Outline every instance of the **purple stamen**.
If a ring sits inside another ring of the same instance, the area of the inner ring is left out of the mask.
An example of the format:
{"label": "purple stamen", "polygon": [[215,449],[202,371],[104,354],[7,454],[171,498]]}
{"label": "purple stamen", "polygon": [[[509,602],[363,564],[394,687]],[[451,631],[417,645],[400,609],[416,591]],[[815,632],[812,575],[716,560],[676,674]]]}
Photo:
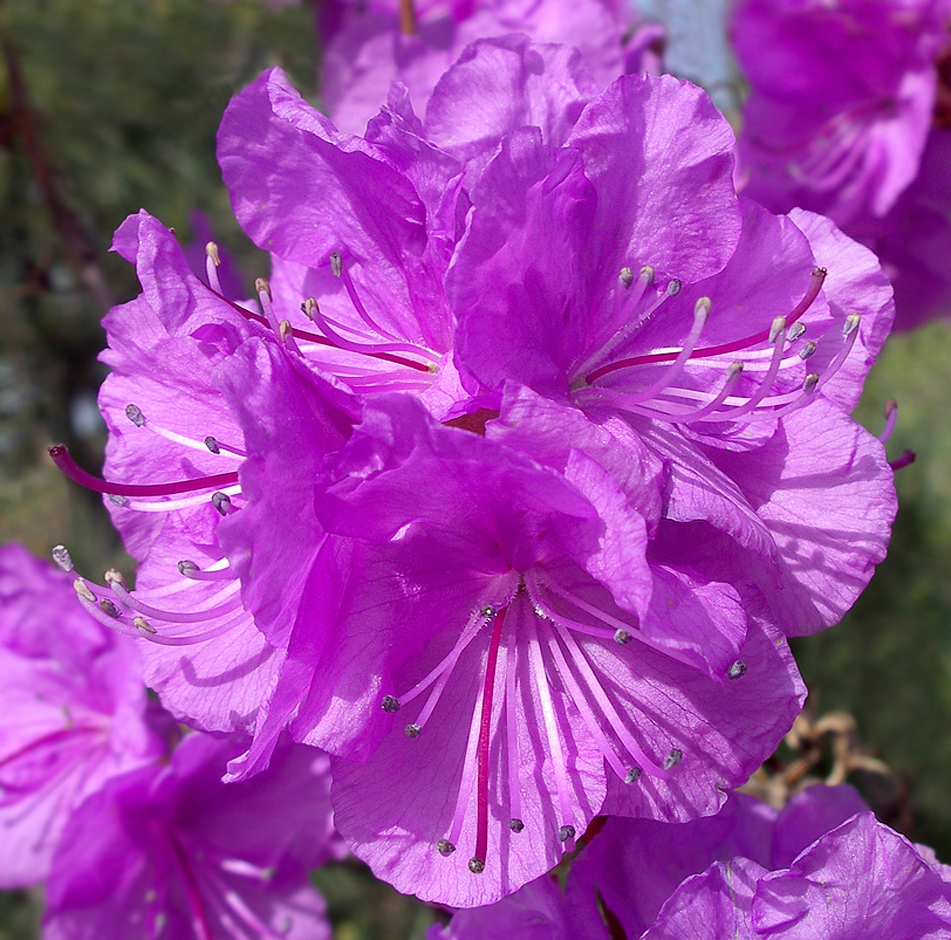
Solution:
{"label": "purple stamen", "polygon": [[123,585],[113,580],[111,584],[112,591],[125,606],[145,616],[172,623],[199,623],[232,612],[240,607],[241,602],[236,587],[228,587],[217,596],[223,594],[232,595],[230,599],[219,605],[192,612],[176,612],[157,608],[147,604],[140,600]]}
{"label": "purple stamen", "polygon": [[206,256],[206,275],[208,284],[215,293],[222,294],[222,289],[217,272],[217,268],[220,264],[220,256],[217,244],[210,240],[205,246]]}
{"label": "purple stamen", "polygon": [[879,438],[880,442],[884,444],[889,440],[897,424],[898,410],[898,406],[895,399],[888,399],[884,407],[885,426]]}
{"label": "purple stamen", "polygon": [[[648,388],[634,396],[634,402],[647,401],[664,388],[668,386],[675,376],[681,372],[687,360],[691,357],[711,309],[710,299],[702,296],[695,304],[693,325],[684,346],[675,356],[672,364],[668,370]],[[625,367],[638,364],[639,356],[606,365],[592,371],[587,377],[588,383],[592,383],[599,378]]]}

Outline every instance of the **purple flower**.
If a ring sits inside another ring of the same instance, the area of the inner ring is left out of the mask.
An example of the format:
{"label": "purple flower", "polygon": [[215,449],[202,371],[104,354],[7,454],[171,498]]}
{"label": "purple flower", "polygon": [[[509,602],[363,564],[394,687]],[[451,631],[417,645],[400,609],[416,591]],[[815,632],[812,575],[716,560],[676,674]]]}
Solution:
{"label": "purple flower", "polygon": [[762,937],[789,940],[871,940],[885,935],[935,938],[946,935],[951,923],[951,882],[947,868],[934,860],[932,850],[913,844],[877,821],[852,788],[815,786],[803,791],[780,812],[746,796],[732,796],[717,816],[675,826],[652,821],[610,818],[590,839],[568,872],[565,896],[547,876],[491,907],[457,913],[448,927],[431,929],[430,940],[477,940],[498,924],[498,936],[608,940],[613,937],[682,938]]}
{"label": "purple flower", "polygon": [[272,287],[275,316],[294,328],[307,361],[334,375],[360,395],[400,389],[424,396],[440,416],[446,415],[462,394],[450,362],[454,321],[445,296],[444,277],[457,236],[462,164],[427,141],[406,99],[395,94],[363,139],[338,132],[325,117],[304,102],[278,69],[266,73],[233,100],[225,114],[219,134],[219,158],[238,221],[256,244],[272,253]]}
{"label": "purple flower", "polygon": [[[89,587],[88,609],[121,631],[143,635],[152,681],[174,712],[202,728],[253,732],[251,747],[228,765],[232,780],[263,770],[283,733],[334,754],[334,804],[348,844],[398,889],[459,907],[490,903],[544,873],[599,812],[679,822],[713,813],[770,752],[801,706],[803,690],[783,637],[833,624],[862,590],[886,545],[895,499],[882,445],[847,418],[891,322],[891,293],[873,256],[821,218],[801,211],[781,218],[734,194],[731,130],[701,91],[668,79],[623,77],[595,98],[576,53],[511,37],[474,44],[440,84],[421,123],[398,87],[363,139],[338,132],[272,70],[233,101],[219,135],[220,158],[240,223],[275,259],[274,293],[259,285],[260,314],[226,302],[209,265],[207,285],[192,275],[170,233],[144,214],[125,223],[115,244],[138,267],[143,296],[109,315],[111,377],[101,397],[113,435],[104,491],[129,498],[112,511],[142,565],[134,594],[116,579]],[[507,94],[478,100],[471,89],[499,85]]]}
{"label": "purple flower", "polygon": [[33,885],[46,877],[55,845],[71,812],[83,799],[113,776],[160,757],[163,745],[147,724],[145,691],[134,645],[103,627],[79,608],[69,578],[31,556],[24,548],[11,544],[0,549],[0,814],[0,887]]}
{"label": "purple flower", "polygon": [[951,275],[946,261],[951,251],[951,176],[948,171],[951,166],[951,128],[944,126],[934,128],[928,137],[916,178],[900,196],[888,214],[883,219],[870,219],[856,229],[855,236],[875,251],[895,290],[896,308],[896,328],[912,329],[937,316],[948,316],[951,311]]}
{"label": "purple flower", "polygon": [[494,904],[458,912],[448,926],[434,925],[427,933],[427,940],[570,940],[574,937],[587,939],[591,934],[587,931],[572,934],[565,898],[554,877],[546,875],[526,885],[517,892]]}
{"label": "purple flower", "polygon": [[[622,73],[641,71],[646,52],[662,35],[656,27],[644,27],[629,38],[628,12],[619,0],[474,0],[425,0],[415,3],[404,0],[373,0],[369,3],[357,3],[352,0],[334,0],[323,6],[321,27],[324,43],[322,94],[331,117],[339,129],[359,134],[387,99],[393,80],[406,86],[415,111],[422,116],[441,76],[458,58],[463,49],[475,40],[524,32],[536,43],[566,43],[578,47],[600,89]],[[482,93],[492,95],[497,90],[487,84]]]}
{"label": "purple flower", "polygon": [[[113,310],[105,320],[110,347],[102,357],[114,370],[102,388],[100,403],[110,431],[105,483],[80,474],[58,450],[57,459],[82,482],[110,495],[107,503],[131,553],[141,561],[133,593],[116,574],[107,574],[106,585],[86,581],[81,603],[104,624],[140,639],[147,682],[178,717],[204,730],[249,730],[283,660],[282,639],[289,633],[310,564],[321,540],[308,487],[325,452],[345,440],[356,412],[349,396],[312,373],[294,338],[274,318],[265,286],[260,290],[261,304],[273,320],[223,300],[211,265],[208,285],[193,275],[171,233],[144,213],[129,219],[116,235],[116,248],[135,263],[144,288],[141,297]],[[276,552],[267,535],[276,527],[291,546]]]}
{"label": "purple flower", "polygon": [[[465,387],[501,408],[501,418],[486,433],[562,471],[579,443],[578,432],[558,435],[556,425],[582,427],[624,449],[629,438],[664,468],[655,496],[663,503],[651,532],[652,559],[704,572],[704,580],[755,583],[788,635],[812,632],[837,622],[863,588],[884,551],[896,503],[882,445],[847,417],[893,318],[890,290],[874,256],[819,217],[800,212],[778,218],[732,193],[731,133],[704,94],[669,79],[622,78],[586,107],[564,147],[552,148],[530,129],[509,135],[473,190],[470,223],[451,268],[449,290],[458,319],[456,359]],[[616,461],[606,467],[629,498],[639,501],[643,478]]]}
{"label": "purple flower", "polygon": [[[367,406],[364,421],[339,457],[340,481],[317,498],[318,514],[327,530],[356,539],[347,558],[346,581],[314,598],[307,629],[335,639],[303,686],[277,686],[292,735],[333,750],[337,823],[352,849],[397,889],[457,907],[489,903],[550,869],[600,810],[679,821],[717,810],[724,790],[741,783],[770,750],[801,705],[803,691],[783,641],[757,614],[755,599],[685,571],[648,563],[649,499],[636,508],[623,498],[605,469],[580,450],[563,475],[481,436],[434,424],[412,400],[393,397]],[[308,657],[308,634],[299,633],[289,646],[288,660]],[[684,642],[669,641],[671,610],[683,628]],[[657,473],[645,455],[642,470]],[[701,636],[713,647],[704,657]]]}
{"label": "purple flower", "polygon": [[341,854],[331,821],[326,758],[311,749],[291,746],[278,751],[270,769],[252,781],[228,786],[219,782],[228,757],[235,752],[234,743],[192,733],[175,750],[170,764],[149,766],[112,779],[73,813],[55,856],[47,890],[44,936],[53,940],[81,940],[141,936],[222,940],[226,938],[330,938],[323,900],[308,882],[308,871]]}
{"label": "purple flower", "polygon": [[731,23],[733,46],[752,89],[744,110],[744,130],[740,140],[741,173],[749,174],[747,193],[775,211],[786,211],[795,205],[827,214],[844,227],[867,216],[883,217],[915,176],[932,121],[937,79],[935,63],[939,49],[946,40],[951,6],[946,0],[890,0],[873,4],[854,0],[830,6],[817,0],[744,0],[736,5]]}
{"label": "purple flower", "polygon": [[773,2],[746,0],[735,5],[730,31],[736,52],[750,85],[739,144],[739,173],[744,193],[779,213],[797,206],[827,214],[849,234],[875,250],[896,287],[897,327],[907,329],[951,308],[951,289],[942,260],[949,239],[947,219],[951,193],[947,180],[946,114],[942,111],[940,57],[946,55],[951,4],[946,0],[890,0],[878,3]]}
{"label": "purple flower", "polygon": [[687,935],[712,939],[734,934],[776,940],[875,940],[883,936],[904,936],[937,940],[951,931],[951,886],[941,870],[907,840],[866,813],[856,815],[816,839],[792,859],[771,869],[744,857],[716,863],[702,873],[686,880],[665,903],[655,922],[643,935],[643,940],[666,940]]}

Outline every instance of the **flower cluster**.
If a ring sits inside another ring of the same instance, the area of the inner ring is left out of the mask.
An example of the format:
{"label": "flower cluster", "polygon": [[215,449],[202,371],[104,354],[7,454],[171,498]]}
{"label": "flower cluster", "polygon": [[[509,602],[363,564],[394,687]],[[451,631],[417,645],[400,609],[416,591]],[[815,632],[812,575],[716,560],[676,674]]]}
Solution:
{"label": "flower cluster", "polygon": [[[754,89],[739,150],[730,126],[699,87],[648,71],[657,30],[630,28],[614,0],[393,4],[326,3],[325,115],[308,105],[275,67],[234,97],[221,122],[217,154],[238,222],[272,265],[244,300],[211,241],[202,266],[146,211],[127,218],[112,248],[136,268],[142,294],[109,312],[101,408],[110,432],[103,480],[86,474],[59,445],[51,456],[72,479],[101,493],[137,567],[134,587],[111,569],[100,581],[73,576],[84,630],[97,639],[85,661],[0,754],[2,794],[64,808],[16,831],[35,856],[28,881],[49,875],[48,934],[58,940],[109,933],[208,937],[325,936],[322,905],[305,874],[340,851],[329,817],[351,851],[400,891],[464,911],[434,938],[483,935],[488,923],[517,934],[541,918],[551,936],[853,936],[907,916],[936,937],[949,923],[947,871],[869,816],[851,791],[807,791],[781,814],[728,793],[743,785],[789,729],[806,695],[786,640],[832,627],[851,606],[884,556],[895,511],[893,471],[879,440],[848,417],[895,317],[892,289],[875,254],[840,230],[869,206],[882,219],[926,184],[913,182],[933,104],[916,91],[929,80],[948,12],[938,3],[830,11],[828,43],[870,16],[875,94],[898,96],[886,120],[850,85],[827,107],[851,114],[862,132],[817,110],[780,112],[786,59],[749,67]],[[775,9],[749,0],[733,16],[737,47],[754,64]],[[880,862],[861,905],[839,898],[872,855]],[[20,627],[10,626],[11,670],[68,654],[20,652]],[[580,845],[565,897],[545,874]],[[135,664],[92,691],[97,656]],[[0,689],[28,714],[28,678]],[[164,762],[175,720],[193,729]],[[662,872],[639,861],[663,847],[671,862]],[[783,41],[807,35],[812,20],[792,19]],[[168,712],[146,713],[143,679]],[[920,147],[892,125],[921,129]],[[824,45],[803,41],[830,70]],[[82,787],[60,785],[81,766]],[[812,903],[823,883],[830,910]]]}
{"label": "flower cluster", "polygon": [[140,568],[134,592],[113,572],[101,584],[82,580],[81,601],[103,623],[138,638],[147,681],[179,719],[203,730],[251,733],[252,745],[229,765],[232,781],[261,772],[283,734],[332,754],[336,822],[353,851],[400,890],[462,908],[493,902],[550,869],[599,813],[680,822],[712,814],[773,749],[801,706],[804,692],[784,639],[836,623],[883,557],[895,502],[884,446],[847,417],[891,322],[891,292],[872,255],[818,215],[775,216],[733,192],[733,133],[702,91],[667,77],[623,76],[602,91],[576,50],[512,36],[475,42],[437,83],[422,120],[398,84],[362,138],[343,132],[304,102],[274,69],[234,99],[219,131],[219,157],[239,223],[273,260],[271,283],[258,281],[258,304],[234,304],[220,288],[212,249],[204,281],[193,274],[170,232],[143,212],[118,230],[114,248],[137,267],[144,293],[107,317],[109,376],[100,401],[111,432],[105,483],[84,476],[60,448],[53,455],[68,473],[101,491]]}

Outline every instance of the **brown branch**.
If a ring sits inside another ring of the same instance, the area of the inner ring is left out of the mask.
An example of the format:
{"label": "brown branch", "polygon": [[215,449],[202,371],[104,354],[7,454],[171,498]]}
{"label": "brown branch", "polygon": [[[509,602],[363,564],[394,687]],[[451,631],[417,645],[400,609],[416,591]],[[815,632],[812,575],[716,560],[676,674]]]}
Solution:
{"label": "brown branch", "polygon": [[6,63],[11,97],[11,123],[19,137],[33,176],[41,190],[54,225],[61,236],[70,261],[77,271],[80,281],[90,293],[103,315],[114,305],[114,300],[102,272],[92,240],[60,195],[52,165],[43,146],[35,114],[32,108],[18,51],[6,36],[0,35],[0,43]]}

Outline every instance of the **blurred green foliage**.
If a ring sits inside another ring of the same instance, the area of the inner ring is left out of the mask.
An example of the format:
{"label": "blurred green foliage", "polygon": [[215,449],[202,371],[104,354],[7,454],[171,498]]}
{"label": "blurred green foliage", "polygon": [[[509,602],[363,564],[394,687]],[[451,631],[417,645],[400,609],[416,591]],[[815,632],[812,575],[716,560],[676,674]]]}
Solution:
{"label": "blurred green foliage", "polygon": [[[98,500],[64,480],[46,459],[44,445],[65,439],[89,467],[99,462],[105,435],[94,424],[92,399],[104,373],[95,358],[104,341],[99,321],[110,300],[126,301],[139,290],[132,269],[107,251],[113,231],[127,214],[143,207],[176,229],[183,243],[191,238],[189,215],[196,208],[206,212],[219,238],[250,276],[267,273],[267,260],[243,239],[230,212],[215,160],[215,131],[230,96],[270,64],[282,64],[305,96],[317,100],[313,10],[307,6],[272,9],[257,0],[0,0],[0,37],[4,44],[0,93],[0,543],[18,539],[43,556],[56,541],[67,542],[80,568],[92,572],[116,565],[130,569]],[[819,636],[797,640],[794,647],[818,713],[841,708],[857,716],[861,737],[908,785],[912,838],[934,845],[943,859],[951,862],[951,803],[945,798],[951,776],[951,484],[951,372],[951,328],[939,322],[915,333],[893,337],[873,373],[856,416],[876,434],[886,398],[898,398],[901,416],[888,450],[896,457],[908,446],[918,453],[917,463],[897,473],[902,506],[888,558],[855,609],[840,626]],[[436,913],[374,881],[362,865],[344,864],[314,874],[325,894],[339,940],[423,938]],[[37,900],[23,893],[0,894],[0,940],[36,937]],[[49,185],[43,185],[40,163],[49,170]]]}
{"label": "blurred green foliage", "polygon": [[951,860],[951,802],[947,799],[951,773],[951,477],[951,424],[947,402],[951,401],[951,324],[938,321],[914,332],[892,336],[868,380],[856,417],[875,434],[882,428],[882,407],[889,397],[899,401],[898,425],[888,445],[890,457],[898,457],[906,447],[916,452],[916,462],[895,474],[900,508],[888,554],[865,593],[840,625],[822,634],[794,642],[794,650],[818,713],[841,708],[856,715],[862,737],[900,776],[908,786],[912,825],[908,836],[933,846],[944,861]]}

